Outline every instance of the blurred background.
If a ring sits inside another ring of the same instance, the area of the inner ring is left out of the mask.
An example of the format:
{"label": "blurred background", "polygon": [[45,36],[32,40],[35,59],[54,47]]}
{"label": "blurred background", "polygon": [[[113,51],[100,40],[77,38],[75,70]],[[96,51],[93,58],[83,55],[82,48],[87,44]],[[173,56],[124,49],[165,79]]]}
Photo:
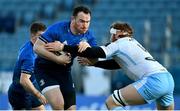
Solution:
{"label": "blurred background", "polygon": [[[172,74],[175,80],[175,92],[174,90],[176,110],[180,108],[180,11],[180,0],[0,0],[0,110],[6,110],[11,109],[7,97],[7,91],[12,79],[12,73],[20,46],[29,40],[29,25],[34,21],[40,21],[44,23],[48,26],[56,22],[63,20],[70,20],[71,13],[73,7],[80,4],[84,4],[90,7],[92,14],[90,30],[93,31],[99,45],[103,45],[109,41],[109,27],[113,21],[124,21],[129,23],[134,29],[134,36],[153,56],[157,60],[167,68]],[[75,83],[77,94],[77,109],[90,109],[92,110],[105,109],[104,103],[107,96],[111,94],[113,90],[121,88],[133,82],[126,77],[121,70],[105,70],[93,67],[85,67],[78,64],[76,60],[74,62],[72,74]],[[128,109],[155,109],[154,103],[149,105],[146,105],[130,107],[125,107]],[[46,109],[50,108],[48,105]]]}

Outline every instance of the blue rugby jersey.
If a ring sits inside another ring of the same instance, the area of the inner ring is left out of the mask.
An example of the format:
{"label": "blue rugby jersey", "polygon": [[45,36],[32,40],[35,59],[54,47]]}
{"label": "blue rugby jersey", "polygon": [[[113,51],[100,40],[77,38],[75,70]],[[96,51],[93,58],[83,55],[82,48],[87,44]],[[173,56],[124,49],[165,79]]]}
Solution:
{"label": "blue rugby jersey", "polygon": [[[95,38],[92,33],[88,30],[87,32],[83,34],[75,35],[71,32],[70,27],[70,21],[62,21],[64,22],[59,22],[49,27],[48,28],[41,36],[39,39],[40,39],[46,43],[57,41],[59,41],[68,45],[75,45],[79,44],[80,41],[85,40],[92,46],[96,46],[97,44],[95,40]],[[71,67],[73,60],[76,56],[75,55],[71,55],[72,57],[72,62],[69,64],[65,66],[63,65],[59,65],[51,61],[50,61],[38,56],[36,60],[36,65],[42,67],[48,68],[59,69],[69,69]]]}
{"label": "blue rugby jersey", "polygon": [[25,91],[23,87],[20,84],[20,79],[21,73],[31,74],[29,75],[31,75],[30,79],[34,85],[36,83],[35,78],[33,72],[34,74],[34,61],[36,57],[36,56],[33,50],[33,45],[31,41],[30,41],[26,43],[20,48],[17,61],[16,62],[13,75],[13,86],[14,86],[16,90]]}

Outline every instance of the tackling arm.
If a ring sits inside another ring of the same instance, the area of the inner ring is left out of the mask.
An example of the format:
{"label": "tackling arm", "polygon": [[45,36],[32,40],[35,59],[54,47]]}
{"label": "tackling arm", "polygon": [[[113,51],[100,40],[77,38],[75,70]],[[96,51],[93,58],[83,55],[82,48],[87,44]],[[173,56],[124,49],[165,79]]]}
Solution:
{"label": "tackling arm", "polygon": [[121,68],[117,62],[113,59],[108,60],[100,61],[99,61],[94,64],[95,67],[99,67],[105,69],[113,70],[116,69],[120,69]]}
{"label": "tackling arm", "polygon": [[[81,52],[77,51],[80,49],[78,48],[80,47],[76,46],[62,45],[61,48],[63,51],[66,51],[74,54],[79,56],[93,58],[106,58],[106,55],[104,51],[101,47],[96,46],[92,47],[87,47],[86,50],[85,50]],[[112,69],[117,69],[121,68],[119,64],[113,59],[109,60],[101,61],[96,62],[93,66],[102,68],[107,69],[114,70]]]}
{"label": "tackling arm", "polygon": [[84,50],[84,51],[80,53],[79,51],[78,53],[78,46],[74,46],[64,45],[63,51],[69,52],[79,56],[93,58],[106,58],[106,54],[105,53],[101,47],[95,47],[97,46],[91,47],[86,48],[86,50]]}

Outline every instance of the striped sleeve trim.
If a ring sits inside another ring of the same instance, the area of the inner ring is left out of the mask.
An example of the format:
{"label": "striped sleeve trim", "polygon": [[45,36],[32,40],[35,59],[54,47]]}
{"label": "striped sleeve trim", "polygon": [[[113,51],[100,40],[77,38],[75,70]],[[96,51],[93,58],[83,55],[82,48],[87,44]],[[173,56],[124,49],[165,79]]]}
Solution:
{"label": "striped sleeve trim", "polygon": [[41,40],[46,43],[48,43],[48,42],[42,35],[38,38]]}
{"label": "striped sleeve trim", "polygon": [[31,76],[32,72],[25,70],[21,70],[21,74],[22,73],[30,74]]}

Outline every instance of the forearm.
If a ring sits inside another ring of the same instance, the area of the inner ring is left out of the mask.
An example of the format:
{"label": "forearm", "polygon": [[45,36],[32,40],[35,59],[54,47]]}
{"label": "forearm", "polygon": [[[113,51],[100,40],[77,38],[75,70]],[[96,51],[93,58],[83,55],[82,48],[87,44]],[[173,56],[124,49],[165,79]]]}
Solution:
{"label": "forearm", "polygon": [[105,69],[113,70],[116,69],[120,69],[121,68],[117,62],[114,62],[116,61],[112,59],[110,60],[99,61],[94,64],[95,67],[99,67]]}
{"label": "forearm", "polygon": [[41,57],[54,62],[57,62],[57,55],[53,54],[55,53],[50,52],[47,50],[46,50],[44,46],[45,44],[43,41],[39,40],[37,40],[33,48],[34,50],[37,54],[38,55]]}
{"label": "forearm", "polygon": [[75,54],[76,55],[84,57],[97,58],[105,58],[106,57],[105,53],[101,47],[90,47],[92,48],[89,47],[84,51],[81,53],[78,52],[78,46],[74,46],[64,45],[63,51],[64,51]]}
{"label": "forearm", "polygon": [[36,97],[38,98],[42,95],[41,94],[34,86],[30,80],[31,79],[26,78],[25,79],[21,79],[20,82],[23,87],[26,91],[31,93],[32,94]]}
{"label": "forearm", "polygon": [[34,50],[35,48],[34,52],[35,51],[37,55],[41,57],[51,61],[56,62],[57,58],[56,60],[57,55],[53,54],[53,53],[46,50],[46,48],[45,50],[43,46],[39,46],[37,49],[35,46]]}

